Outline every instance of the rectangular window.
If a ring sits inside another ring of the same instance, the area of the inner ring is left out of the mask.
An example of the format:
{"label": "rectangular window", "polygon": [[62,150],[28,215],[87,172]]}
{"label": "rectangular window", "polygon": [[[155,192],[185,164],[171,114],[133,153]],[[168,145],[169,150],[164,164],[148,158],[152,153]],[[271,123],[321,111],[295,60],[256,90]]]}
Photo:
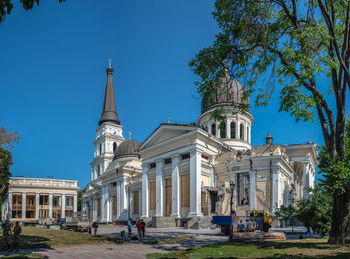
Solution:
{"label": "rectangular window", "polygon": [[151,169],[156,167],[156,163],[150,163],[150,169]]}
{"label": "rectangular window", "polygon": [[39,202],[40,205],[49,205],[49,195],[40,195]]}
{"label": "rectangular window", "polygon": [[238,183],[237,187],[237,191],[238,205],[249,205],[249,201],[250,185],[250,178],[249,173],[241,173],[237,175],[237,181]]}
{"label": "rectangular window", "polygon": [[168,159],[164,159],[164,164],[170,164],[172,160],[170,159],[172,158],[166,158]]}
{"label": "rectangular window", "polygon": [[155,210],[156,208],[156,183],[155,181],[151,181],[150,183],[149,181],[150,198],[150,210]]}
{"label": "rectangular window", "polygon": [[133,198],[134,196],[133,212],[136,214],[140,213],[139,212],[139,193],[140,192],[136,191],[132,194],[134,195]]}
{"label": "rectangular window", "polygon": [[184,175],[181,175],[181,206],[184,207],[189,207],[190,205],[190,175],[188,174]]}
{"label": "rectangular window", "polygon": [[188,153],[184,153],[186,154],[181,154],[181,160],[189,159],[190,158],[190,154]]}

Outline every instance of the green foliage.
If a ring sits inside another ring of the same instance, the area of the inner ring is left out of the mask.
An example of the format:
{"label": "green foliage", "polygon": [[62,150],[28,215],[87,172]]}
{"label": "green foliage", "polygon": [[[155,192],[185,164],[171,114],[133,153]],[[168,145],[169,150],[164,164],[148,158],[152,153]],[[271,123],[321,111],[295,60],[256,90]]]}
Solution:
{"label": "green foliage", "polygon": [[[13,1],[14,0],[0,0],[0,23],[4,21],[7,15],[11,14],[12,11],[14,6]],[[20,0],[20,2],[22,6],[25,10],[31,10],[34,6],[35,4],[39,6],[40,0]],[[57,0],[60,2],[64,2],[66,0]]]}
{"label": "green foliage", "polygon": [[8,189],[9,179],[11,177],[10,168],[12,164],[12,157],[11,152],[0,146],[0,200],[3,200],[4,198],[7,194]]}
{"label": "green foliage", "polygon": [[304,226],[312,228],[314,232],[324,235],[325,233],[329,233],[331,227],[332,217],[332,197],[330,193],[320,184],[316,184],[310,195],[307,197],[297,201],[297,209],[296,218],[304,224]]}
{"label": "green foliage", "polygon": [[334,158],[330,155],[326,146],[321,146],[319,154],[319,166],[320,172],[323,176],[321,181],[322,183],[329,193],[337,195],[342,194],[350,190],[350,117],[346,123],[345,131],[344,144],[345,147],[344,158],[342,159],[338,157]]}
{"label": "green foliage", "polygon": [[78,190],[77,197],[78,201],[77,202],[77,210],[80,211],[82,210],[82,197],[83,195],[86,191],[87,187],[84,188],[80,190]]}
{"label": "green foliage", "polygon": [[283,205],[276,209],[275,213],[275,217],[276,216],[283,219],[285,222],[289,222],[291,224],[292,228],[295,224],[297,214],[297,210],[295,206],[295,188],[293,184],[292,187],[290,191],[289,190],[288,201],[289,206],[285,206]]}

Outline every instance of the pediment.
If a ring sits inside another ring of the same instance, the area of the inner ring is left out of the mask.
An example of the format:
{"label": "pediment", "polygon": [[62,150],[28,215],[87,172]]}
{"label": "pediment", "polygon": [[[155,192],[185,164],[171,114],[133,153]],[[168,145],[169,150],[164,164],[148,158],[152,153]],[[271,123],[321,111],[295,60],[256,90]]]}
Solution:
{"label": "pediment", "polygon": [[169,124],[162,124],[147,138],[145,142],[141,145],[140,150],[144,150],[151,147],[162,143],[169,140],[186,134],[197,129],[197,126],[193,125],[181,125],[173,124],[175,125]]}

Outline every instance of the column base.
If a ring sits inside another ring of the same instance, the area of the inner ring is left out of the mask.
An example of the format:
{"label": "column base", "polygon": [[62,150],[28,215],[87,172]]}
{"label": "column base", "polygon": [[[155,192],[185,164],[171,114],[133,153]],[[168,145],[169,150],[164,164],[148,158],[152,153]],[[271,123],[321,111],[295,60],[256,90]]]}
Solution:
{"label": "column base", "polygon": [[180,218],[180,214],[178,213],[174,213],[169,216],[176,218]]}
{"label": "column base", "polygon": [[203,217],[203,214],[200,212],[201,213],[195,212],[189,212],[188,217]]}

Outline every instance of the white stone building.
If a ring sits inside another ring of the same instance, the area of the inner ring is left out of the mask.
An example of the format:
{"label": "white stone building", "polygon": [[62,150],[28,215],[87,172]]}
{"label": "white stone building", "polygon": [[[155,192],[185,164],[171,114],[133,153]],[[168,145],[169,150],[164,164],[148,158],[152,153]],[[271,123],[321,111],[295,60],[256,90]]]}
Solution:
{"label": "white stone building", "polygon": [[[304,187],[312,187],[314,183],[316,162],[316,145],[311,143],[288,145],[273,144],[270,133],[266,138],[266,144],[254,147],[251,142],[251,130],[255,118],[248,112],[240,112],[232,107],[231,102],[249,104],[249,100],[241,100],[243,87],[237,80],[227,79],[218,94],[202,102],[202,111],[197,123],[185,124],[163,123],[141,144],[134,140],[123,138],[122,128],[116,109],[112,76],[113,69],[110,65],[107,70],[107,83],[103,109],[94,144],[94,158],[92,162],[91,182],[83,198],[83,209],[89,212],[91,219],[97,219],[103,222],[126,221],[129,216],[135,219],[142,217],[156,227],[181,225],[188,220],[190,225],[210,220],[210,215],[229,215],[229,183],[234,182],[234,208],[237,214],[243,216],[249,211],[255,209],[273,212],[276,208],[289,203],[292,189],[297,199],[309,194]],[[213,120],[211,114],[215,109],[221,109],[224,115],[224,120],[220,122]]]}
{"label": "white stone building", "polygon": [[9,181],[9,189],[7,199],[2,202],[2,220],[7,219],[23,221],[40,220],[47,220],[61,218],[72,217],[73,212],[77,212],[77,200],[78,182],[74,180],[66,180],[52,179],[36,178],[12,177]]}

